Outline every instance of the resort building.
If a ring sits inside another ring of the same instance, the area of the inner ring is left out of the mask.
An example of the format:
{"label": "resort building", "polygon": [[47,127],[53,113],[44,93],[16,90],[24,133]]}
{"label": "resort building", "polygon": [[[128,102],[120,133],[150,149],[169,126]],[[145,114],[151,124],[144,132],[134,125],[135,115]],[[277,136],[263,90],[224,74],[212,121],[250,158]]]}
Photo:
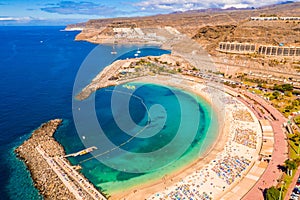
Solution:
{"label": "resort building", "polygon": [[274,56],[300,56],[300,47],[285,47],[273,46],[261,45],[258,50],[258,53],[263,55]]}
{"label": "resort building", "polygon": [[240,43],[220,42],[219,44],[219,48],[216,50],[223,52],[238,53],[242,54],[255,53],[257,48],[255,44],[245,43]]}
{"label": "resort building", "polygon": [[251,17],[250,20],[255,21],[275,21],[279,20],[288,21],[295,21],[300,20],[300,17]]}
{"label": "resort building", "polygon": [[234,43],[226,42],[220,42],[218,47],[217,50],[221,52],[229,53],[242,54],[248,54],[257,53],[262,55],[271,56],[287,56],[291,57],[300,56],[300,47],[285,47],[279,46],[263,45],[259,45],[248,43],[240,43],[232,42]]}
{"label": "resort building", "polygon": [[280,17],[280,20],[300,20],[300,17]]}
{"label": "resort building", "polygon": [[272,21],[279,20],[279,18],[277,17],[251,17],[250,19],[254,21]]}

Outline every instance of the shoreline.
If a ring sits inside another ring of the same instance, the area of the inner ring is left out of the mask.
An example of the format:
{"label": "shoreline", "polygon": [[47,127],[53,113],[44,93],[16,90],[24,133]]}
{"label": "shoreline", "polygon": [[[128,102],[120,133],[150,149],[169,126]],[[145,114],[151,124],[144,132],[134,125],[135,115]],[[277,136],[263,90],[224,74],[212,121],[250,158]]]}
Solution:
{"label": "shoreline", "polygon": [[[188,175],[201,168],[202,168],[212,160],[216,158],[217,154],[223,150],[227,140],[228,135],[226,130],[229,129],[228,123],[224,123],[222,118],[217,114],[220,109],[213,103],[211,98],[210,98],[204,93],[197,91],[191,89],[180,84],[171,83],[164,80],[164,76],[156,75],[156,78],[150,77],[144,77],[138,78],[133,81],[129,80],[125,83],[131,83],[137,82],[163,85],[173,87],[182,90],[202,99],[208,104],[216,115],[219,126],[213,142],[201,155],[200,157],[195,160],[191,160],[190,163],[185,166],[175,170],[169,174],[165,175],[164,177],[159,180],[151,180],[142,184],[143,185],[136,186],[121,192],[117,192],[110,194],[112,200],[123,199],[137,200],[141,199],[145,199],[145,197],[157,192],[178,182]],[[210,134],[211,130],[212,123],[206,132]]]}
{"label": "shoreline", "polygon": [[[149,192],[146,188],[139,198],[144,198],[150,195],[149,199],[169,199],[173,192],[178,195],[178,190],[180,190],[188,185],[188,190],[184,191],[188,193],[195,184],[200,191],[197,184],[200,184],[204,178],[206,183],[206,178],[201,177],[201,173],[207,173],[207,179],[211,180],[213,185],[206,185],[209,183],[204,184],[208,192],[204,189],[203,195],[212,197],[214,199],[219,199],[225,196],[225,199],[232,199],[232,196],[228,198],[232,190],[238,189],[240,184],[244,185],[243,191],[242,191],[233,198],[239,199],[247,192],[247,188],[256,183],[249,179],[260,177],[260,172],[254,172],[257,166],[259,154],[262,143],[262,139],[260,125],[258,120],[255,116],[253,112],[242,103],[232,96],[228,94],[224,96],[229,97],[232,102],[227,104],[224,100],[224,105],[226,112],[225,122],[221,119],[224,123],[224,127],[220,126],[219,134],[215,141],[215,145],[211,146],[207,153],[202,156],[192,164],[187,166],[185,172],[183,168],[182,174],[178,176],[185,178],[177,178],[175,182],[171,181],[157,187],[158,193],[153,191]],[[246,161],[245,168],[240,171],[237,175],[236,180],[232,180],[228,185],[220,183],[223,179],[215,180],[219,178],[213,171],[216,166],[218,168],[215,162],[227,162],[227,159],[234,161],[237,159],[241,161]],[[251,129],[254,133],[256,139],[254,139],[255,143],[255,148],[251,149],[236,140],[238,128],[239,130],[242,124]],[[252,120],[248,121],[242,118],[240,119],[235,116],[237,111],[241,111],[242,110],[250,115]],[[137,194],[133,195],[129,194],[126,199],[134,199]],[[204,96],[196,91],[192,91],[199,95]],[[221,115],[216,116],[220,119]],[[216,103],[211,105],[215,107]],[[228,91],[224,89],[224,93]],[[241,124],[240,126],[235,125],[237,124]],[[194,184],[190,184],[191,181]]]}
{"label": "shoreline", "polygon": [[63,146],[53,137],[56,131],[62,123],[62,119],[55,119],[44,123],[31,134],[30,138],[25,141],[18,147],[14,151],[18,158],[23,161],[29,171],[35,187],[36,187],[45,200],[59,200],[63,199],[74,200],[94,200],[92,199],[106,200],[106,197],[97,191],[94,187],[86,178],[76,171],[82,168],[78,166],[72,166],[69,161],[65,157],[66,155]]}
{"label": "shoreline", "polygon": [[32,180],[33,178],[34,185],[38,190],[41,195],[46,199],[58,199],[63,197],[67,197],[69,199],[76,199],[68,190],[63,190],[64,186],[62,182],[59,181],[55,174],[52,170],[47,170],[48,165],[39,154],[35,149],[35,148],[44,143],[47,142],[51,143],[51,150],[55,150],[51,153],[49,148],[47,152],[50,154],[63,156],[65,154],[62,146],[55,140],[53,136],[56,131],[63,121],[60,119],[55,119],[42,124],[39,128],[35,129],[31,135],[30,138],[25,141],[18,147],[14,151],[18,158],[23,161],[30,173]]}
{"label": "shoreline", "polygon": [[[130,199],[134,200],[144,199],[150,196],[154,199],[161,199],[151,195],[166,195],[166,192],[173,190],[174,191],[185,189],[186,185],[178,186],[187,179],[192,182],[197,179],[195,183],[207,184],[208,177],[213,185],[221,190],[210,190],[212,186],[204,185],[211,196],[215,198],[219,198],[227,194],[231,191],[227,188],[238,188],[240,182],[248,182],[245,187],[247,188],[253,184],[249,179],[245,178],[258,161],[259,154],[260,150],[259,146],[252,147],[248,146],[248,142],[261,146],[261,128],[257,118],[246,106],[236,98],[237,94],[225,88],[222,84],[218,84],[211,82],[207,82],[196,76],[188,76],[191,74],[196,73],[190,63],[190,57],[185,57],[186,53],[180,54],[177,51],[176,54],[150,58],[148,56],[144,65],[138,65],[144,73],[140,74],[134,70],[129,73],[129,70],[134,68],[139,61],[146,58],[141,58],[116,61],[105,68],[75,97],[80,100],[88,98],[91,94],[99,89],[131,82],[144,82],[176,87],[197,96],[201,97],[216,111],[219,124],[219,132],[213,143],[201,157],[167,175],[160,179],[150,180],[137,186],[133,186],[120,191],[111,190],[111,194],[112,199]],[[227,172],[218,169],[222,163],[228,162],[233,163],[238,162],[233,166],[235,170],[227,169],[230,171],[229,176],[230,180],[227,180]],[[246,115],[250,115],[253,121],[247,124],[247,120],[233,118],[233,112],[238,110]],[[149,73],[149,65],[154,65],[154,69],[162,65],[159,63],[167,63],[166,69],[161,72]],[[168,73],[168,70],[177,70],[176,66],[181,66],[183,73]],[[241,123],[242,130],[241,135],[237,130],[236,123]],[[203,183],[200,180],[204,173],[208,176]],[[122,70],[130,74],[126,76],[119,76]],[[207,197],[206,190],[198,197],[201,198]],[[252,132],[253,136],[247,136],[243,133],[248,131]],[[248,175],[256,180],[257,173]],[[194,187],[195,191],[201,190],[197,184],[198,189]],[[217,182],[211,180],[218,179]],[[238,182],[233,181],[238,178]],[[209,171],[202,172],[204,169]],[[244,191],[239,195],[244,194]],[[168,194],[173,194],[173,191]]]}
{"label": "shoreline", "polygon": [[[229,133],[232,127],[230,120],[219,114],[227,111],[224,107],[222,110],[222,104],[217,106],[214,102],[216,99],[208,97],[209,92],[198,90],[199,83],[195,81],[196,78],[185,76],[176,76],[171,75],[171,79],[174,78],[181,81],[175,82],[173,81],[169,82],[164,79],[165,76],[158,75],[154,76],[143,76],[136,78],[129,78],[118,81],[114,79],[110,79],[109,75],[113,75],[110,70],[114,70],[115,74],[122,66],[129,61],[119,60],[106,67],[94,78],[90,84],[85,87],[77,97],[80,100],[84,100],[92,93],[99,89],[107,87],[126,83],[134,81],[139,82],[144,82],[155,83],[174,87],[181,89],[194,95],[199,96],[207,102],[208,102],[212,109],[218,113],[216,116],[219,126],[217,135],[213,142],[201,156],[202,157],[196,159],[187,165],[171,173],[166,175],[160,180],[153,180],[127,190],[110,194],[112,199],[139,199],[137,200],[144,199],[158,192],[164,192],[178,183],[195,172],[202,169],[207,165],[211,163],[211,161],[217,158],[219,154],[224,152],[229,139]],[[191,56],[191,55],[198,54],[203,58],[203,52],[195,46],[187,51],[181,51],[181,44],[172,46],[172,56],[179,56],[186,61],[192,66],[195,62]],[[204,89],[208,89],[217,90],[214,86],[210,87],[204,81]],[[209,61],[205,59],[206,62],[200,62],[206,66]],[[188,83],[184,85],[182,82]],[[250,171],[248,167],[246,171]],[[237,184],[235,181],[233,185]],[[182,80],[183,77],[186,80]]]}

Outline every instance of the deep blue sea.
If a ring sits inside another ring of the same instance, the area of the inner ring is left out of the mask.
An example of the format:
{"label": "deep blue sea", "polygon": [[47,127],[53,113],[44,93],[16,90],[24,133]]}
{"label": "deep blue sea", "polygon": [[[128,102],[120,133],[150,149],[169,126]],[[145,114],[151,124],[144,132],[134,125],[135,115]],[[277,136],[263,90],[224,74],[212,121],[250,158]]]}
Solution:
{"label": "deep blue sea", "polygon": [[[62,143],[68,153],[81,150],[83,145],[78,135],[73,121],[72,110],[72,93],[76,75],[81,65],[96,45],[85,42],[77,42],[73,40],[78,32],[69,32],[61,31],[65,27],[0,27],[0,70],[1,74],[0,85],[0,173],[0,199],[29,200],[41,198],[33,185],[30,175],[25,166],[15,155],[13,150],[30,136],[31,132],[41,124],[51,119],[58,118],[65,119],[62,125],[55,136],[58,141]],[[89,66],[89,70],[85,71],[86,82],[81,83],[83,86],[91,81],[102,69],[120,56],[123,59],[134,56],[138,47],[142,52],[140,56],[159,55],[169,52],[152,47],[140,46],[117,46],[118,55],[111,55],[112,46],[101,45],[98,49],[99,58]],[[111,186],[110,182],[117,180],[128,180],[143,174],[131,174],[111,169],[94,160],[82,163],[84,173],[97,187],[109,190]],[[108,137],[117,145],[131,138],[122,132],[110,118],[111,114],[109,110],[112,88],[97,91],[96,98],[96,109],[99,122],[106,132],[113,131]],[[179,116],[176,112],[180,106],[170,102],[174,101],[170,88],[146,83],[135,94],[144,99],[146,105],[159,103],[162,98],[167,112],[171,112],[171,116]],[[210,119],[206,117],[207,105],[200,99],[197,105],[197,114],[203,120],[199,123],[198,134],[194,143],[202,141],[205,136]],[[146,110],[139,99],[133,98],[130,103],[130,109],[134,111],[132,118],[136,123],[142,126],[148,121],[145,117]],[[152,150],[156,150],[154,146],[147,142],[137,140],[127,146],[121,146],[126,150],[146,152]],[[161,131],[160,138],[151,137],[153,141],[157,140],[161,141],[161,146],[172,140],[174,131]],[[166,126],[176,129],[180,119],[173,117],[166,120]],[[186,93],[179,91],[185,102],[190,102],[195,98]],[[77,164],[91,156],[87,154],[85,157],[70,159],[72,163]],[[138,148],[133,144],[142,143],[143,148]],[[186,110],[190,104],[186,103]],[[118,133],[124,135],[119,138]],[[188,116],[184,116],[191,122]],[[122,88],[123,92],[128,89]],[[156,116],[158,120],[160,116]]]}

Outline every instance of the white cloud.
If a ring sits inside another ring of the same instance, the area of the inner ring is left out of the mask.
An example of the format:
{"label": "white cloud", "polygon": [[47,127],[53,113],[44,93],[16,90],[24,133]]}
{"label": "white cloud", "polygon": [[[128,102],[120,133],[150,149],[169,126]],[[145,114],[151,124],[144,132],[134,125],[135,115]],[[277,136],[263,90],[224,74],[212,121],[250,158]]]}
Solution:
{"label": "white cloud", "polygon": [[266,1],[256,0],[213,0],[215,1],[207,0],[143,0],[143,1],[133,4],[136,6],[140,8],[140,10],[144,11],[148,11],[155,10],[158,12],[164,12],[183,11],[200,9],[209,8],[222,8],[224,9],[232,7],[240,8],[255,7],[279,3],[285,1],[283,0],[270,0]]}
{"label": "white cloud", "polygon": [[0,21],[30,21],[33,19],[30,17],[0,17]]}
{"label": "white cloud", "polygon": [[241,8],[245,8],[250,7],[249,4],[245,4],[239,3],[241,4],[228,4],[221,8],[223,9],[232,8],[230,7]]}

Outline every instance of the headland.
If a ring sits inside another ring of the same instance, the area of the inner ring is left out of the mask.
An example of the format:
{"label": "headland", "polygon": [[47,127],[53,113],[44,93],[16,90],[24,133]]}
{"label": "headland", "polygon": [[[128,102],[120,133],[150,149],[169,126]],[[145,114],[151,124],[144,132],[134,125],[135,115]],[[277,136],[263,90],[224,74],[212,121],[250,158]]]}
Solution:
{"label": "headland", "polygon": [[[197,199],[263,199],[262,192],[258,191],[279,184],[275,182],[281,178],[280,170],[276,168],[285,161],[287,152],[284,132],[281,127],[285,119],[269,107],[263,99],[258,100],[249,94],[215,84],[220,80],[217,76],[207,76],[206,72],[212,71],[216,73],[225,70],[229,79],[235,74],[237,79],[241,73],[251,76],[266,76],[267,79],[276,80],[280,77],[285,82],[283,75],[291,80],[300,78],[297,69],[299,63],[294,56],[288,57],[283,55],[275,58],[268,55],[258,55],[254,52],[229,52],[219,51],[218,44],[223,48],[229,45],[234,51],[253,42],[258,42],[260,46],[273,49],[273,43],[287,45],[288,52],[296,50],[293,55],[297,55],[299,40],[296,38],[299,31],[299,25],[295,22],[280,21],[276,22],[266,21],[255,22],[250,17],[256,16],[263,12],[267,15],[292,15],[299,13],[299,2],[293,4],[262,8],[257,10],[216,12],[184,13],[180,15],[157,16],[153,18],[97,20],[92,20],[82,25],[81,32],[75,39],[101,44],[154,44],[159,45],[163,48],[172,50],[172,55],[168,56],[141,58],[123,61],[117,61],[106,68],[86,87],[77,95],[77,99],[83,100],[98,89],[130,82],[147,82],[173,86],[195,93],[209,101],[216,111],[225,115],[219,116],[220,132],[216,141],[206,153],[184,168],[168,175],[159,180],[143,184],[126,191],[113,193],[111,199],[168,199],[193,197]],[[16,151],[26,163],[31,172],[37,186],[45,198],[54,199],[66,198],[71,199],[76,198],[76,192],[71,189],[58,193],[59,197],[53,196],[55,185],[68,188],[59,176],[55,166],[63,170],[63,165],[68,161],[62,161],[48,150],[44,149],[43,140],[28,140],[20,147]],[[42,174],[53,177],[59,183],[46,186]],[[51,170],[36,173],[36,169],[44,170],[47,163],[51,169],[52,161],[56,163]],[[205,23],[199,27],[199,21],[195,18]],[[79,27],[70,26],[69,31]],[[177,21],[173,27],[170,22]],[[279,49],[276,45],[276,56]],[[63,156],[63,150],[58,156]],[[49,145],[62,149],[56,145]],[[253,104],[254,100],[259,106]],[[39,163],[44,167],[40,169]],[[272,35],[266,37],[267,33]],[[217,21],[215,25],[212,21]]]}

